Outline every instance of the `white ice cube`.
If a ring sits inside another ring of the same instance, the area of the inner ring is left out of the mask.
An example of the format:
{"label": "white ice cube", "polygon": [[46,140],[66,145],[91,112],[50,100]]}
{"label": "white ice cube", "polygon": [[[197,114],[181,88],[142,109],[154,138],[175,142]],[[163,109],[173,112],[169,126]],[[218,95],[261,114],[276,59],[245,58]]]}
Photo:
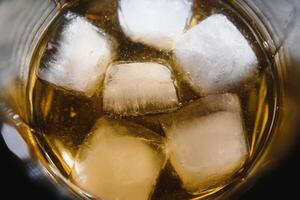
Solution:
{"label": "white ice cube", "polygon": [[258,60],[253,50],[246,39],[230,20],[228,20],[226,16],[220,14],[216,14],[209,17],[183,34],[181,38],[176,43],[174,47],[174,53],[180,69],[184,74],[196,91],[210,94],[218,92],[223,92],[249,79],[254,76],[257,70]]}
{"label": "white ice cube", "polygon": [[113,64],[109,67],[104,81],[103,102],[104,111],[124,116],[134,116],[152,113],[157,113],[169,111],[176,109],[178,106],[178,100],[176,90],[172,78],[171,72],[166,66],[156,63],[152,63],[137,63],[117,64]]}
{"label": "white ice cube", "polygon": [[170,160],[174,168],[181,180],[184,188],[191,192],[196,193],[207,188],[212,185],[220,183],[225,180],[239,170],[242,166],[248,154],[245,136],[241,114],[241,106],[238,96],[234,94],[222,94],[220,95],[212,95],[200,99],[187,105],[175,113],[164,116],[160,120],[167,137],[167,143]]}
{"label": "white ice cube", "polygon": [[160,121],[157,123],[162,123],[164,127],[169,127],[175,124],[180,123],[186,121],[190,121],[194,119],[194,118],[198,118],[202,116],[222,111],[227,112],[236,112],[241,113],[241,107],[239,98],[236,94],[228,93],[224,94],[208,95],[190,103],[184,106],[179,110],[175,112],[163,115],[150,117],[153,121]]}
{"label": "white ice cube", "polygon": [[88,137],[80,149],[71,175],[71,179],[84,190],[105,200],[146,200],[150,198],[156,182],[161,170],[165,164],[166,160],[164,143],[162,138],[154,133],[142,127],[122,121],[118,121],[110,119],[102,118],[98,122],[93,131]]}
{"label": "white ice cube", "polygon": [[[236,94],[230,93],[226,93],[224,94],[208,95],[190,103],[182,108],[180,112],[173,114],[175,116],[179,117],[184,116],[182,117],[186,116],[189,118],[193,117],[193,116],[197,117],[197,116],[209,114],[215,112],[222,111],[237,112],[241,113],[241,107],[239,98]],[[183,115],[183,113],[191,113],[188,115]]]}
{"label": "white ice cube", "polygon": [[174,40],[183,33],[191,16],[191,12],[192,0],[119,0],[119,6],[118,15],[121,26],[125,34],[132,40],[136,42],[140,42],[163,50],[171,50]]}
{"label": "white ice cube", "polygon": [[170,159],[173,166],[180,178],[185,188],[191,192],[195,193],[205,189],[212,185],[220,183],[227,179],[241,168],[245,161],[247,156],[247,146],[245,141],[243,125],[242,124],[240,114],[236,112],[217,112],[207,116],[195,118],[188,121],[180,122],[166,129],[166,133],[168,137],[168,145],[170,153]]}
{"label": "white ice cube", "polygon": [[62,31],[58,44],[57,51],[53,57],[46,64],[46,68],[40,68],[39,73],[40,78],[61,87],[72,90],[84,93],[88,96],[92,96],[95,92],[104,77],[104,74],[107,67],[113,56],[112,49],[112,42],[101,30],[93,25],[84,18],[71,13],[68,13],[66,17],[69,21]]}

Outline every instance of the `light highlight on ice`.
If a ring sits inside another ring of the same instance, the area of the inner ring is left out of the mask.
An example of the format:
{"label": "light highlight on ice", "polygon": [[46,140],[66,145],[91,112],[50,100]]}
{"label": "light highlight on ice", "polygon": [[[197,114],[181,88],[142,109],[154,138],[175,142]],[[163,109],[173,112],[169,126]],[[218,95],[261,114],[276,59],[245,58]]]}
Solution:
{"label": "light highlight on ice", "polygon": [[151,46],[164,50],[171,50],[174,42],[183,32],[191,16],[191,12],[192,0],[119,0],[119,6],[118,15],[119,19],[122,29],[127,36],[132,40],[136,42],[140,42],[145,44]]}
{"label": "light highlight on ice", "polygon": [[103,99],[103,103],[104,111],[114,113],[123,116],[134,116],[152,113],[160,113],[175,110],[179,105],[176,90],[172,78],[171,71],[166,66],[156,63],[152,63],[136,63],[116,64],[112,64],[109,68],[107,72],[104,84]]}
{"label": "light highlight on ice", "polygon": [[179,66],[179,70],[184,73],[186,77],[195,90],[202,94],[202,92],[209,94],[220,92],[224,92],[253,77],[257,71],[258,61],[254,52],[246,39],[230,20],[228,20],[226,16],[220,14],[216,14],[209,17],[183,34],[181,38],[176,43],[174,53]]}
{"label": "light highlight on ice", "polygon": [[40,78],[61,87],[72,90],[84,93],[89,96],[92,96],[96,91],[103,78],[106,69],[113,56],[112,49],[112,43],[106,35],[99,29],[80,16],[68,13],[66,17],[70,20],[63,29],[62,33],[57,46],[57,51],[53,57],[46,64],[45,68],[40,68],[39,73]]}

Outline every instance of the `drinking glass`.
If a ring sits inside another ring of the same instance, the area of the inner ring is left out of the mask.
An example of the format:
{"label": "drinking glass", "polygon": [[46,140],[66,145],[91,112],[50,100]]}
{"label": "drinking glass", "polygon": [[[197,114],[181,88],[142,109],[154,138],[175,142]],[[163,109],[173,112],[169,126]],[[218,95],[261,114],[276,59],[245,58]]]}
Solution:
{"label": "drinking glass", "polygon": [[[48,26],[58,14],[72,4],[77,3],[77,0],[0,0],[0,114],[1,132],[7,146],[18,158],[22,160],[31,178],[45,183],[62,197],[88,199],[92,197],[75,186],[64,177],[44,150],[38,140],[39,135],[30,126],[30,104],[28,98],[30,75],[31,60],[40,37],[46,32]],[[290,151],[298,137],[300,130],[297,120],[299,116],[300,91],[298,87],[300,83],[300,0],[295,0],[233,0],[229,2],[236,8],[243,11],[243,16],[250,24],[254,30],[258,30],[264,39],[263,46],[270,56],[272,62],[276,64],[277,83],[280,93],[276,100],[278,102],[277,113],[270,125],[272,127],[265,136],[262,150],[256,155],[244,178],[217,194],[214,199],[228,199],[239,195],[246,189],[265,171],[276,165]]]}

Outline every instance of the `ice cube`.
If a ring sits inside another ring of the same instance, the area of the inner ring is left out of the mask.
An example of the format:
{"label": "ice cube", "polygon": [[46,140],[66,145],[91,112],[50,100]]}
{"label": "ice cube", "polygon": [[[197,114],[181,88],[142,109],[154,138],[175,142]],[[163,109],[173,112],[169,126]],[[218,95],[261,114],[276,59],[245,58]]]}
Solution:
{"label": "ice cube", "polygon": [[[238,99],[235,95],[227,94],[225,95],[216,95],[205,98],[186,107],[180,110],[172,116],[169,116],[161,119],[163,127],[167,137],[167,143],[171,163],[181,180],[184,187],[190,192],[195,193],[202,191],[214,185],[225,181],[242,167],[246,159],[248,154],[242,119],[240,112],[240,107]],[[220,99],[221,103],[216,100]]]}
{"label": "ice cube", "polygon": [[146,115],[134,117],[131,116],[126,118],[128,120],[142,125],[152,130],[157,133],[164,135],[163,126],[170,126],[178,121],[183,121],[192,119],[201,116],[207,115],[212,113],[221,111],[236,112],[241,112],[241,107],[239,97],[235,94],[229,93],[224,94],[210,95],[209,96],[203,97],[199,99],[184,105],[177,111],[173,112],[151,115]]}
{"label": "ice cube", "polygon": [[166,161],[164,142],[164,139],[152,132],[140,126],[123,121],[119,121],[105,118],[101,118],[97,123],[93,131],[86,140],[79,151],[71,176],[72,181],[83,189],[105,200],[145,200],[149,199],[153,190],[161,170],[164,166]]}
{"label": "ice cube", "polygon": [[44,68],[40,68],[39,73],[40,78],[61,87],[83,93],[89,96],[93,95],[104,77],[104,74],[107,67],[113,56],[112,49],[112,42],[106,34],[82,17],[76,15],[69,12],[66,17],[68,21],[67,25],[65,26],[59,39],[57,51],[53,57],[46,63]]}
{"label": "ice cube", "polygon": [[192,103],[185,107],[186,110],[190,109],[192,110],[199,115],[201,113],[200,109],[204,110],[203,111],[203,115],[205,113],[210,113],[220,111],[239,112],[240,114],[241,110],[241,107],[239,98],[236,94],[230,93],[224,93],[226,94],[221,94],[209,95],[198,100]]}
{"label": "ice cube", "polygon": [[117,64],[113,64],[109,67],[104,81],[103,102],[104,111],[124,116],[133,116],[170,111],[176,109],[178,106],[178,100],[175,87],[172,78],[171,72],[166,66],[156,63],[137,63]]}
{"label": "ice cube", "polygon": [[226,91],[247,80],[253,77],[257,71],[258,60],[253,50],[246,39],[230,20],[228,20],[227,17],[221,14],[214,14],[198,24],[186,32],[182,36],[176,43],[174,47],[174,53],[180,69],[197,92],[209,94]]}
{"label": "ice cube", "polygon": [[150,117],[152,121],[157,120],[165,126],[170,126],[175,123],[192,120],[194,118],[196,118],[216,112],[224,111],[229,112],[236,112],[241,113],[241,107],[239,98],[236,94],[230,93],[226,93],[222,94],[211,95],[203,97],[184,106],[177,111],[172,113],[158,116]]}
{"label": "ice cube", "polygon": [[140,42],[163,50],[171,50],[173,43],[183,32],[191,16],[192,12],[191,13],[192,0],[119,0],[119,6],[118,15],[121,26],[125,34],[132,40],[136,42]]}

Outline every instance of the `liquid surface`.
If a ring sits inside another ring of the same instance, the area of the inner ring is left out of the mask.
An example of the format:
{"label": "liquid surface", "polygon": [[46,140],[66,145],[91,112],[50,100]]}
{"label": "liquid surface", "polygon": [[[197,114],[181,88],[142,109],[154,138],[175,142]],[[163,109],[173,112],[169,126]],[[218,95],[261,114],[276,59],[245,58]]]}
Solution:
{"label": "liquid surface", "polygon": [[[65,10],[55,19],[40,42],[32,61],[31,87],[29,96],[31,108],[31,127],[41,134],[39,144],[51,160],[65,177],[69,178],[79,150],[98,119],[104,116],[113,119],[121,117],[103,111],[103,96],[101,92],[89,97],[81,93],[60,87],[39,78],[37,74],[39,69],[43,67],[57,51],[49,48],[49,44],[56,44],[66,22],[65,14],[70,11],[85,18],[97,27],[101,28],[106,34],[113,38],[118,47],[114,49],[114,62],[156,62],[173,66],[175,62],[173,53],[169,51],[164,51],[139,42],[135,42],[125,35],[120,25],[117,14],[118,6],[117,1],[105,0],[93,0],[91,1],[83,1],[72,7]],[[233,88],[229,92],[237,94],[241,100],[242,115],[249,152],[246,162],[240,171],[229,179],[216,184],[200,192],[194,193],[185,189],[171,163],[168,160],[159,175],[155,186],[152,192],[151,199],[190,199],[216,195],[218,191],[224,191],[229,184],[238,180],[244,176],[265,143],[275,113],[276,101],[276,86],[273,73],[274,67],[270,63],[262,45],[263,39],[258,37],[258,33],[253,32],[251,27],[242,17],[242,13],[224,1],[194,1],[192,8],[192,16],[190,20],[190,25],[196,24],[214,13],[221,13],[225,15],[237,26],[239,30],[246,38],[255,52],[259,63],[258,67],[259,71],[256,79]],[[159,122],[161,114],[149,114],[141,116],[124,116],[123,119],[142,126],[154,132],[162,137],[166,137],[165,131]],[[182,79],[177,79],[176,85],[179,102],[182,107],[203,97],[196,92]],[[177,78],[183,75],[175,70],[174,74]]]}

